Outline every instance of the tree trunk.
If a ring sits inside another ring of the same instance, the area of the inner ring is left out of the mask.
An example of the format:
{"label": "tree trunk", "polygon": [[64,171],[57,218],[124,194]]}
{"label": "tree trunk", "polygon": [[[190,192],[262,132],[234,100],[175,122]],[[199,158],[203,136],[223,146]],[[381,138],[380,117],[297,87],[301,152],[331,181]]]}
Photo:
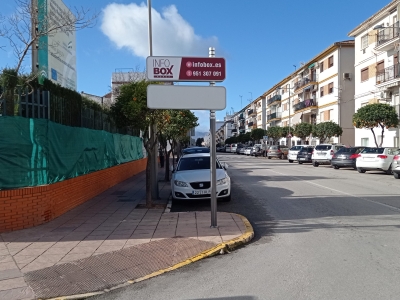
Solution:
{"label": "tree trunk", "polygon": [[384,136],[384,131],[385,127],[382,125],[380,125],[382,129],[382,131],[380,145],[379,147],[382,147]]}
{"label": "tree trunk", "polygon": [[373,128],[370,128],[372,132],[376,146],[377,147],[379,147],[377,142],[375,133]]}
{"label": "tree trunk", "polygon": [[171,150],[167,151],[165,148],[165,176],[164,180],[167,181],[171,180],[170,179],[169,177],[170,169],[169,171],[170,166],[170,162],[169,158],[170,156]]}
{"label": "tree trunk", "polygon": [[152,163],[151,163],[153,158],[151,153],[152,152],[148,151],[147,161],[146,168],[146,206],[147,208],[151,208],[153,203],[152,199],[151,186],[151,181]]}
{"label": "tree trunk", "polygon": [[12,87],[8,90],[7,90],[5,94],[4,94],[6,110],[6,116],[14,116],[15,112],[14,111],[15,106],[14,99],[14,87]]}

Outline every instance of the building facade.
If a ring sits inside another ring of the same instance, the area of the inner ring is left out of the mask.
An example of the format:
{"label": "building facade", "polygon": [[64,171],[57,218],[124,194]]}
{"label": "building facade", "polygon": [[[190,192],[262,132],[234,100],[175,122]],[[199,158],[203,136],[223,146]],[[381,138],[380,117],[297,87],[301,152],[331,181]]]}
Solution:
{"label": "building facade", "polygon": [[[400,1],[396,0],[390,3],[358,26],[349,33],[349,37],[354,37],[355,41],[355,65],[354,69],[355,89],[355,112],[361,107],[373,103],[386,103],[394,106],[398,114],[399,112],[399,96],[400,74],[399,70],[400,32],[399,26],[400,14]],[[375,146],[373,135],[370,129],[355,129],[355,141],[356,145],[367,146]],[[383,146],[388,147],[399,147],[399,128],[385,129],[383,142]],[[381,130],[375,130],[379,142],[381,138]]]}

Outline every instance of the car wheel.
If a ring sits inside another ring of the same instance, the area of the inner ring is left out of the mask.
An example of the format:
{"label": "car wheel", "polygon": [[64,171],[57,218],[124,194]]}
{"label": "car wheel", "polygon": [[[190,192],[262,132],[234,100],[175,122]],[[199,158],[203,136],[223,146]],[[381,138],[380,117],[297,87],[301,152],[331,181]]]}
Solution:
{"label": "car wheel", "polygon": [[289,163],[293,163],[293,160],[289,160]]}
{"label": "car wheel", "polygon": [[365,173],[366,171],[366,170],[359,168],[357,168],[357,171],[360,173]]}
{"label": "car wheel", "polygon": [[316,167],[320,166],[319,165],[317,162],[313,162],[313,166]]}
{"label": "car wheel", "polygon": [[298,164],[303,164],[303,162],[298,161]]}
{"label": "car wheel", "polygon": [[387,171],[384,172],[389,175],[393,174],[392,169],[392,165],[390,165]]}
{"label": "car wheel", "polygon": [[352,168],[355,170],[357,170],[357,167],[355,166]]}
{"label": "car wheel", "polygon": [[395,179],[400,179],[400,174],[398,173],[394,173],[393,171],[393,175]]}
{"label": "car wheel", "polygon": [[336,165],[333,165],[334,170],[335,169],[339,169],[340,168]]}

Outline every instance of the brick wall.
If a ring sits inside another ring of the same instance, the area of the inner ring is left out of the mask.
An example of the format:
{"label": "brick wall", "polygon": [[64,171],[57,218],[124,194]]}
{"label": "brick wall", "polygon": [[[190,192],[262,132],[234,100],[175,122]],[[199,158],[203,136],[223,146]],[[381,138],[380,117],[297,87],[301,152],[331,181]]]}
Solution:
{"label": "brick wall", "polygon": [[43,186],[0,191],[0,233],[15,230],[31,227],[45,223],[59,216],[121,182],[136,174],[145,170],[146,166],[147,158],[134,161],[110,168],[49,185]]}

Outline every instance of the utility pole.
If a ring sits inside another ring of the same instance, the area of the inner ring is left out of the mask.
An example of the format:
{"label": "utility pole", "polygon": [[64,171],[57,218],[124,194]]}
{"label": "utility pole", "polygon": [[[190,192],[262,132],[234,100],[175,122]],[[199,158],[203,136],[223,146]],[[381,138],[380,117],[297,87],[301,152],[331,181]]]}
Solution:
{"label": "utility pole", "polygon": [[[210,160],[211,194],[211,227],[216,229],[217,225],[217,202],[216,191],[217,193],[216,186],[216,138],[215,140],[216,132],[216,125],[215,121],[216,115],[215,110],[210,110],[210,129],[211,133],[210,152]],[[215,57],[215,48],[211,47],[209,49],[209,57]],[[210,82],[210,86],[214,86],[216,82]]]}

